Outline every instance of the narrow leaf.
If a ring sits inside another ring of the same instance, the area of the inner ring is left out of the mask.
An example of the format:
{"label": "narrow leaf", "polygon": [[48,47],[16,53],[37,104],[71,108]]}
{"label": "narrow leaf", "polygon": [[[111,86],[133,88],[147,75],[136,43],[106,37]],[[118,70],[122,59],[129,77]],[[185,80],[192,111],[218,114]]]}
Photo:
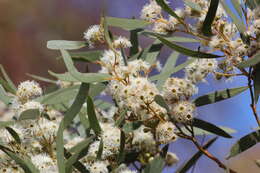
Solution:
{"label": "narrow leaf", "polygon": [[238,13],[241,19],[243,18],[243,11],[241,7],[240,0],[231,0],[231,2]]}
{"label": "narrow leaf", "polygon": [[46,82],[50,83],[57,84],[57,81],[43,77],[31,74],[26,74],[31,77],[32,77],[32,78],[37,80]]}
{"label": "narrow leaf", "polygon": [[121,131],[120,138],[120,147],[118,157],[117,161],[118,159],[118,163],[120,163],[124,161],[125,153],[124,149],[125,151],[125,143],[126,137],[124,131]]}
{"label": "narrow leaf", "polygon": [[157,95],[154,97],[154,101],[159,105],[167,110],[168,113],[170,110],[166,102],[162,96],[161,95]]}
{"label": "narrow leaf", "polygon": [[3,128],[13,125],[17,122],[13,121],[0,121],[0,129]]}
{"label": "narrow leaf", "polygon": [[142,124],[142,122],[140,121],[135,121],[133,122],[125,123],[123,127],[123,129],[125,133],[129,133],[139,128]]}
{"label": "narrow leaf", "polygon": [[199,4],[193,2],[189,0],[184,0],[184,3],[191,8],[196,11],[201,12],[202,10]]}
{"label": "narrow leaf", "polygon": [[7,94],[1,84],[0,85],[0,100],[7,105],[10,103],[11,103],[11,97],[7,96]]}
{"label": "narrow leaf", "polygon": [[161,41],[161,42],[169,47],[174,50],[178,52],[191,57],[202,58],[217,58],[222,56],[206,53],[205,53],[198,51],[194,51],[187,48],[183,47],[171,42],[168,40],[164,38],[158,34],[154,33],[149,33],[149,34],[154,36]]}
{"label": "narrow leaf", "polygon": [[156,0],[157,4],[160,6],[161,6],[162,9],[178,20],[180,23],[183,23],[181,18],[166,4],[165,0]]}
{"label": "narrow leaf", "polygon": [[238,67],[243,68],[245,68],[256,65],[257,64],[260,62],[260,53],[257,54],[251,58],[247,59],[249,60],[244,61],[239,64],[238,63]]}
{"label": "narrow leaf", "polygon": [[69,72],[73,77],[79,81],[86,83],[90,83],[99,82],[105,81],[109,79],[110,75],[103,73],[82,73],[78,72],[76,68],[74,67],[73,62],[70,55],[69,54],[66,50],[61,50],[62,56],[66,66]]}
{"label": "narrow leaf", "polygon": [[3,75],[4,78],[8,85],[11,89],[10,93],[11,91],[11,93],[15,93],[17,89],[16,88],[14,84],[11,79],[10,79],[3,66],[0,64],[0,70]]}
{"label": "narrow leaf", "polygon": [[9,127],[5,127],[5,128],[14,139],[18,144],[21,144],[21,141],[19,136],[15,130],[13,128]]}
{"label": "narrow leaf", "polygon": [[47,48],[49,49],[58,50],[62,49],[67,50],[74,50],[82,48],[86,46],[86,42],[84,41],[74,41],[58,40],[52,40],[47,42]]}
{"label": "narrow leaf", "polygon": [[59,173],[65,173],[65,166],[64,153],[64,149],[63,132],[68,126],[80,111],[81,108],[85,101],[85,98],[88,92],[89,88],[89,84],[83,83],[82,83],[80,87],[79,91],[73,103],[69,109],[68,109],[63,118],[58,129],[56,141],[57,149],[57,161],[58,165]]}
{"label": "narrow leaf", "polygon": [[237,155],[247,150],[255,145],[260,142],[260,130],[253,132],[248,134],[240,139],[232,146],[229,156],[226,158],[228,159]]}
{"label": "narrow leaf", "polygon": [[202,29],[202,33],[206,36],[210,36],[212,35],[211,26],[215,18],[219,2],[219,0],[211,0],[210,3],[210,5],[205,19],[203,23]]}
{"label": "narrow leaf", "polygon": [[78,80],[73,77],[69,72],[61,73],[62,74],[55,73],[49,70],[48,73],[53,76],[57,78],[58,80],[70,82],[77,82]]}
{"label": "narrow leaf", "polygon": [[101,160],[102,159],[103,147],[103,139],[101,138],[99,145],[99,146],[97,154],[97,160]]}
{"label": "narrow leaf", "polygon": [[[181,166],[180,166],[176,172],[177,173],[186,173],[197,161],[203,154],[201,151],[199,151],[196,153],[187,161]],[[217,139],[217,137],[214,138],[209,140],[203,147],[203,149],[208,149]]]}
{"label": "narrow leaf", "polygon": [[95,51],[90,51],[78,52],[74,52],[70,53],[71,57],[72,57],[73,61],[77,61],[90,62],[96,61],[100,59],[102,55],[102,51],[98,50],[93,50]]}
{"label": "narrow leaf", "polygon": [[[208,135],[216,135],[213,133],[208,131],[195,127],[193,127],[194,133],[195,136]],[[219,126],[217,127],[228,133],[229,134],[235,133],[237,131],[235,130],[227,127]],[[185,133],[189,133],[189,132],[185,127],[181,127],[182,131]]]}
{"label": "narrow leaf", "polygon": [[210,93],[203,96],[198,97],[198,98],[193,101],[197,107],[218,102],[235,96],[239,94],[248,89],[248,87],[237,87],[239,88],[235,88],[227,89],[219,91],[215,91],[214,93]]}
{"label": "narrow leaf", "polygon": [[35,119],[39,117],[40,116],[40,112],[39,109],[29,109],[24,111],[20,114],[19,119],[20,120],[24,120]]}
{"label": "narrow leaf", "polygon": [[127,30],[134,30],[139,28],[143,28],[148,25],[150,24],[150,23],[144,20],[136,19],[117,18],[115,17],[106,17],[107,23],[108,25],[121,28]]}
{"label": "narrow leaf", "polygon": [[22,157],[22,158],[13,152],[9,149],[1,145],[0,144],[0,149],[4,152],[12,159],[27,173],[40,173],[40,172],[32,163],[30,159],[26,157]]}
{"label": "narrow leaf", "polygon": [[219,127],[215,125],[200,119],[194,118],[192,124],[193,126],[204,130],[210,132],[219,136],[221,136],[227,138],[232,138],[232,136],[228,133]]}
{"label": "narrow leaf", "polygon": [[88,97],[87,100],[87,108],[88,118],[90,123],[90,127],[92,128],[96,135],[97,135],[101,134],[102,130],[99,124],[98,120],[96,116],[94,105],[92,100],[91,97]]}
{"label": "narrow leaf", "polygon": [[259,98],[260,92],[260,63],[256,65],[254,69],[252,75],[253,73],[252,77],[254,82],[254,95],[255,103],[257,103]]}

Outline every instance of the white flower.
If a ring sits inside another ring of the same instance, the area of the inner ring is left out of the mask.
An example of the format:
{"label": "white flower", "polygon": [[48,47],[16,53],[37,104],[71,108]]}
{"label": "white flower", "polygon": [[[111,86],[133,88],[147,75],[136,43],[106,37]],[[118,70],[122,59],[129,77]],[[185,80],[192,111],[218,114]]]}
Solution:
{"label": "white flower", "polygon": [[108,169],[107,168],[107,163],[106,163],[103,161],[97,161],[93,163],[89,168],[90,173],[109,173]]}
{"label": "white flower", "polygon": [[177,135],[174,133],[176,129],[175,125],[172,123],[168,121],[166,122],[160,122],[156,128],[156,140],[160,142],[162,144],[166,144],[176,140],[177,139]]}
{"label": "white flower", "polygon": [[194,104],[188,101],[181,101],[179,102],[173,106],[172,110],[171,115],[175,120],[182,123],[186,123],[192,120],[195,112],[195,108],[196,108]]}
{"label": "white flower", "polygon": [[89,27],[86,31],[85,33],[84,31],[84,37],[87,41],[88,42],[90,47],[93,47],[96,42],[102,42],[104,40],[104,36],[103,29],[99,26],[101,25],[93,25]]}
{"label": "white flower", "polygon": [[65,144],[65,148],[67,149],[70,149],[76,145],[84,140],[85,139],[79,136],[75,136],[77,137],[72,137],[74,138],[67,140],[69,141]]}
{"label": "white flower", "polygon": [[31,157],[32,162],[40,171],[40,173],[47,173],[45,172],[52,173],[57,173],[58,171],[58,167],[57,167],[55,162],[53,161],[51,157],[50,157],[46,154],[39,154]]}
{"label": "white flower", "polygon": [[150,131],[147,131],[145,126],[141,125],[138,129],[134,130],[133,137],[134,135],[132,142],[134,145],[138,145],[137,146],[145,149],[145,148],[149,150],[149,147],[153,147],[155,145],[155,141],[153,135]]}
{"label": "white flower", "polygon": [[42,95],[42,90],[37,82],[33,81],[28,81],[30,80],[26,81],[25,81],[19,84],[16,94],[20,102],[21,101],[23,103],[29,101],[27,100],[33,99],[37,97]]}
{"label": "white flower", "polygon": [[145,4],[142,9],[141,12],[141,18],[146,20],[148,21],[152,21],[156,19],[161,13],[161,8],[155,1],[151,1],[149,4]]}
{"label": "white flower", "polygon": [[128,48],[132,46],[131,42],[126,38],[121,36],[120,37],[115,40],[114,39],[113,46],[116,48]]}

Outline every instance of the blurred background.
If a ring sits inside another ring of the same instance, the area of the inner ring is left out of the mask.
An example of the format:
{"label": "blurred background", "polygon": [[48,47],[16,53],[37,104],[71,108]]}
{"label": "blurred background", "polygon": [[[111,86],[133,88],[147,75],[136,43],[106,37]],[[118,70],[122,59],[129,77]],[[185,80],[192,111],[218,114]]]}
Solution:
{"label": "blurred background", "polygon": [[[59,54],[46,48],[46,42],[49,40],[83,40],[83,33],[90,25],[99,23],[100,15],[104,9],[108,16],[129,18],[134,16],[138,17],[142,6],[149,0],[112,0],[108,1],[102,0],[28,0],[24,1],[18,0],[0,0],[0,62],[16,84],[24,80],[31,79],[25,74],[28,73],[48,77],[47,69],[50,69],[56,72],[61,72],[65,70],[63,64],[55,59]],[[237,132],[233,134],[233,139],[220,138],[208,149],[210,151],[239,173],[243,173],[247,172],[256,173],[260,172],[254,162],[256,159],[260,159],[260,146],[259,144],[247,151],[227,161],[225,158],[228,154],[231,146],[236,140],[250,132],[257,126],[249,106],[250,103],[249,90],[237,96],[228,100],[199,108],[198,113],[198,117],[221,126],[226,126],[235,129]],[[200,83],[198,96],[210,92],[220,89],[247,85],[247,80],[239,77],[227,82],[221,81],[216,81],[209,76],[208,83]],[[177,153],[181,161],[174,167],[166,168],[164,172],[172,172],[193,154],[198,150],[188,141],[183,140],[179,140],[170,146],[170,150]],[[225,172],[218,168],[216,164],[204,157],[202,157],[190,172],[199,173],[214,173]],[[170,1],[172,6],[176,7],[180,5],[182,1]],[[162,59],[170,52],[164,48],[160,56]],[[127,33],[115,30],[117,34],[123,34],[127,36]],[[200,137],[200,141],[205,141],[213,136],[209,136],[204,139]],[[146,40],[142,45],[147,45]]]}

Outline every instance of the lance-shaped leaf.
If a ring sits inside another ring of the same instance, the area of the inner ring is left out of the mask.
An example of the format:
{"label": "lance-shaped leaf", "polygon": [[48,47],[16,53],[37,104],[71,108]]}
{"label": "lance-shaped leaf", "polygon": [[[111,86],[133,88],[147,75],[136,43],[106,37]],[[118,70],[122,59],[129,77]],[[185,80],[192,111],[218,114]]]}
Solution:
{"label": "lance-shaped leaf", "polygon": [[5,128],[8,132],[14,139],[18,144],[21,144],[21,141],[19,136],[15,130],[13,128],[9,127],[5,127]]}
{"label": "lance-shaped leaf", "polygon": [[242,17],[243,19],[243,11],[241,7],[240,0],[231,0],[231,2],[234,7],[238,13],[241,19]]}
{"label": "lance-shaped leaf", "polygon": [[43,104],[50,104],[48,105],[54,104],[61,103],[65,101],[71,100],[71,99],[75,98],[75,97],[80,86],[79,85],[75,85],[67,88],[63,88],[48,94],[40,97],[36,99],[35,100],[42,103]]}
{"label": "lance-shaped leaf", "polygon": [[130,41],[132,45],[130,48],[130,50],[129,55],[132,56],[137,53],[138,53],[139,49],[139,43],[138,36],[140,31],[142,31],[142,29],[133,29],[135,30],[131,30],[130,33]]}
{"label": "lance-shaped leaf", "polygon": [[228,159],[237,155],[247,150],[255,145],[260,142],[260,130],[257,130],[257,131],[250,133],[238,140],[232,147],[230,151],[230,153],[228,157],[226,158]]}
{"label": "lance-shaped leaf", "polygon": [[168,40],[164,38],[158,34],[154,33],[148,33],[153,36],[154,36],[158,39],[164,44],[174,50],[178,52],[191,57],[202,58],[217,58],[222,56],[206,53],[205,53],[198,51],[194,51],[187,48],[183,47],[171,42]]}
{"label": "lance-shaped leaf", "polygon": [[193,126],[204,130],[210,132],[219,136],[221,136],[227,138],[232,138],[232,136],[228,133],[219,127],[215,125],[200,119],[194,118],[192,122],[192,124]]}
{"label": "lance-shaped leaf", "polygon": [[219,0],[211,0],[210,3],[210,5],[205,19],[203,23],[202,29],[202,33],[206,36],[210,36],[212,35],[211,26],[215,18],[219,2]]}
{"label": "lance-shaped leaf", "polygon": [[13,121],[0,121],[0,129],[3,128],[13,125],[17,122]]}
{"label": "lance-shaped leaf", "polygon": [[66,164],[66,173],[69,173],[71,169],[71,168],[73,165],[74,164],[83,157],[87,154],[88,150],[88,148],[91,142],[93,141],[94,137],[92,137],[94,136],[90,137],[82,141],[77,144],[70,150],[68,151],[72,153],[72,154],[67,160],[65,166]]}
{"label": "lance-shaped leaf", "polygon": [[[195,136],[208,135],[216,135],[213,133],[208,131],[195,127],[193,127],[194,134]],[[237,131],[233,129],[228,127],[218,126],[218,128],[219,128],[226,132],[226,133],[231,134],[236,132]],[[185,133],[189,133],[189,132],[185,127],[181,127],[182,131]]]}
{"label": "lance-shaped leaf", "polygon": [[115,126],[120,127],[123,123],[125,119],[125,115],[127,111],[127,109],[124,109],[120,111],[119,116],[115,123]]}
{"label": "lance-shaped leaf", "polygon": [[240,33],[244,33],[246,31],[246,27],[244,23],[243,24],[242,20],[239,19],[234,12],[230,9],[228,4],[227,4],[226,0],[221,0],[222,6],[229,15],[236,26]]}
{"label": "lance-shaped leaf", "polygon": [[43,77],[31,74],[27,74],[29,73],[25,74],[33,78],[34,79],[41,81],[50,83],[57,84],[57,81]]}
{"label": "lance-shaped leaf", "polygon": [[20,120],[24,120],[35,119],[39,117],[40,116],[40,112],[39,109],[29,109],[24,111],[20,114],[19,119]]}
{"label": "lance-shaped leaf", "polygon": [[134,30],[139,28],[143,28],[148,25],[150,24],[150,23],[144,20],[136,19],[119,18],[113,17],[106,17],[107,23],[109,25],[114,27],[118,27],[126,30]]}
{"label": "lance-shaped leaf", "polygon": [[25,156],[21,158],[21,157],[13,152],[9,149],[4,146],[0,145],[0,149],[4,152],[12,159],[27,173],[40,173],[40,172],[33,164],[29,158],[25,157]]}
{"label": "lance-shaped leaf", "polygon": [[103,159],[102,158],[103,150],[103,140],[101,137],[98,150],[96,159],[99,160]]}
{"label": "lance-shaped leaf", "polygon": [[[177,169],[176,173],[186,173],[195,163],[196,165],[197,160],[204,154],[200,151],[199,151],[193,155],[190,159],[183,164]],[[203,147],[203,149],[208,149],[217,139],[217,137],[214,138],[209,140]]]}
{"label": "lance-shaped leaf", "polygon": [[184,3],[188,6],[194,10],[199,12],[202,11],[202,10],[199,4],[193,2],[189,0],[184,0]]}
{"label": "lance-shaped leaf", "polygon": [[99,82],[105,81],[109,79],[110,75],[103,73],[82,73],[78,72],[78,71],[73,64],[73,62],[69,53],[65,50],[61,50],[62,56],[66,66],[69,72],[73,77],[79,81],[86,83],[90,83]]}
{"label": "lance-shaped leaf", "polygon": [[65,166],[64,153],[64,149],[63,132],[68,126],[80,111],[81,108],[85,101],[85,99],[88,93],[89,88],[89,84],[83,83],[82,83],[79,90],[77,95],[73,103],[69,109],[66,112],[63,119],[62,120],[58,129],[56,141],[57,149],[57,161],[58,165],[59,173],[65,173]]}
{"label": "lance-shaped leaf", "polygon": [[217,91],[199,97],[193,101],[197,107],[218,102],[235,96],[239,94],[248,89],[248,87],[237,87],[239,88],[224,89],[226,90]]}
{"label": "lance-shaped leaf", "polygon": [[48,73],[53,76],[57,78],[58,80],[72,82],[77,82],[78,80],[73,77],[69,72],[61,73],[62,74],[56,73],[55,73],[49,70]]}
{"label": "lance-shaped leaf", "polygon": [[164,65],[164,66],[161,71],[160,74],[162,73],[165,75],[162,75],[160,79],[158,79],[157,83],[157,87],[158,89],[162,89],[162,87],[165,81],[170,77],[172,73],[171,72],[172,69],[174,69],[174,67],[178,58],[179,54],[180,53],[174,52],[168,57],[168,58]]}
{"label": "lance-shaped leaf", "polygon": [[169,107],[164,99],[161,95],[157,95],[154,97],[154,101],[159,105],[167,110],[168,113],[170,111]]}
{"label": "lance-shaped leaf", "polygon": [[196,60],[197,59],[190,59],[185,62],[179,65],[168,71],[162,72],[160,74],[152,76],[150,78],[151,81],[159,80],[166,77],[167,76],[168,76],[177,72],[183,69],[190,64]]}
{"label": "lance-shaped leaf", "polygon": [[243,68],[245,68],[256,65],[257,64],[260,62],[260,53],[257,54],[251,58],[247,59],[249,60],[244,61],[239,64],[238,63],[238,67]]}
{"label": "lance-shaped leaf", "polygon": [[90,125],[91,129],[92,128],[96,135],[97,135],[101,134],[102,130],[99,124],[98,120],[96,116],[94,105],[91,97],[88,97],[87,100],[87,109],[88,117]]}
{"label": "lance-shaped leaf", "polygon": [[259,98],[260,92],[260,63],[256,65],[254,69],[252,75],[253,73],[252,79],[253,77],[254,85],[254,95],[255,103],[257,103]]}
{"label": "lance-shaped leaf", "polygon": [[124,131],[121,131],[120,138],[120,145],[119,152],[117,160],[118,160],[118,163],[120,163],[124,161],[125,153],[124,148],[125,150],[126,137]]}
{"label": "lance-shaped leaf", "polygon": [[5,87],[4,84],[5,84],[7,88],[6,89],[8,88],[9,89],[8,91],[14,94],[15,94],[17,89],[16,88],[14,84],[11,79],[10,79],[3,66],[0,64],[0,70],[5,80],[6,81],[1,84]]}
{"label": "lance-shaped leaf", "polygon": [[129,122],[124,124],[123,128],[122,128],[125,133],[129,133],[139,128],[142,124],[142,122],[140,121],[135,121],[133,122]]}
{"label": "lance-shaped leaf", "polygon": [[1,84],[0,85],[0,100],[7,105],[7,104],[11,103],[11,97],[7,96],[7,94]]}
{"label": "lance-shaped leaf", "polygon": [[85,41],[74,41],[58,40],[52,40],[47,42],[47,48],[49,49],[58,50],[62,49],[67,50],[74,50],[82,48],[86,46],[87,45]]}
{"label": "lance-shaped leaf", "polygon": [[156,0],[157,4],[160,6],[161,6],[162,9],[178,20],[180,23],[183,23],[182,19],[169,7],[165,1],[166,0]]}
{"label": "lance-shaped leaf", "polygon": [[71,52],[70,54],[73,60],[73,61],[77,61],[90,62],[96,61],[100,59],[102,55],[102,51],[98,50],[94,50],[92,51],[76,52]]}
{"label": "lance-shaped leaf", "polygon": [[156,156],[152,161],[150,161],[142,172],[143,173],[161,173],[163,170],[165,163],[164,159],[160,156]]}

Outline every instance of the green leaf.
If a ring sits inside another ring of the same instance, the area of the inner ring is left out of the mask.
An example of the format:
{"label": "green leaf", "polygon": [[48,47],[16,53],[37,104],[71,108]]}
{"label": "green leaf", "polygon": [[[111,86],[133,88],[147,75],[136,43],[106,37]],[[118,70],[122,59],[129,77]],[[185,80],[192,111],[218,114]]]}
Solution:
{"label": "green leaf", "polygon": [[31,77],[32,77],[32,78],[37,80],[46,82],[56,84],[57,82],[57,81],[43,77],[31,74],[26,74]]}
{"label": "green leaf", "polygon": [[142,125],[142,122],[140,121],[135,121],[133,122],[129,122],[124,124],[123,128],[122,128],[125,133],[129,133],[132,132],[137,129]]}
{"label": "green leaf", "polygon": [[226,158],[228,159],[237,155],[247,150],[255,145],[259,142],[260,142],[260,130],[258,130],[253,132],[252,132],[241,138],[233,145],[230,151],[230,153],[228,157]]}
{"label": "green leaf", "polygon": [[164,66],[161,71],[160,74],[163,74],[160,79],[158,79],[157,83],[157,87],[158,89],[162,89],[162,87],[166,80],[170,77],[172,73],[171,72],[172,69],[174,69],[174,67],[179,56],[179,53],[175,52],[173,52],[168,58],[164,65]]}
{"label": "green leaf", "polygon": [[7,96],[7,94],[1,84],[0,85],[0,100],[7,105],[10,103],[11,103],[11,97]]}
{"label": "green leaf", "polygon": [[231,2],[238,13],[241,19],[242,17],[243,19],[243,12],[241,7],[240,0],[231,0]]}
{"label": "green leaf", "polygon": [[[193,127],[194,133],[195,136],[208,135],[214,135],[214,133],[208,131],[195,127]],[[229,134],[235,133],[237,131],[235,130],[227,127],[219,126],[217,127],[228,133]],[[189,131],[184,127],[181,128],[184,133],[189,133]]]}
{"label": "green leaf", "polygon": [[210,36],[212,35],[211,26],[215,18],[219,2],[219,0],[211,0],[210,3],[210,5],[205,19],[203,23],[202,29],[202,33],[206,36]]}
{"label": "green leaf", "polygon": [[62,88],[58,90],[48,94],[40,97],[36,99],[35,100],[43,104],[47,104],[52,105],[50,104],[64,103],[62,102],[70,100],[74,98],[76,98],[75,97],[80,86],[79,85],[75,85],[67,88]]}
{"label": "green leaf", "polygon": [[137,53],[138,53],[139,49],[139,45],[138,34],[140,31],[140,29],[133,29],[135,30],[131,30],[130,33],[130,41],[132,45],[130,48],[130,50],[129,55],[131,56]]}
{"label": "green leaf", "polygon": [[70,53],[71,56],[74,61],[92,62],[95,61],[99,60],[101,57],[103,52],[99,50],[95,50],[91,51],[77,52],[74,52]]}
{"label": "green leaf", "polygon": [[65,173],[65,166],[64,153],[64,149],[63,132],[73,120],[80,111],[82,106],[84,103],[89,90],[89,84],[83,83],[82,83],[80,87],[79,91],[73,103],[69,109],[66,112],[63,119],[62,120],[58,129],[56,141],[57,149],[57,161],[58,165],[59,173]]}
{"label": "green leaf", "polygon": [[101,134],[102,130],[99,124],[98,120],[96,116],[94,105],[92,100],[91,97],[88,97],[87,100],[87,108],[88,118],[90,123],[90,127],[92,128],[96,135],[97,135]]}
{"label": "green leaf", "polygon": [[101,138],[99,145],[99,146],[97,154],[97,160],[101,160],[102,159],[103,147],[103,139]]}
{"label": "green leaf", "polygon": [[150,23],[144,20],[136,19],[117,18],[115,17],[106,17],[107,23],[109,25],[114,27],[118,27],[126,30],[134,30],[138,28],[143,28],[150,24]]}
{"label": "green leaf", "polygon": [[124,131],[121,131],[120,138],[120,147],[118,157],[117,161],[118,159],[118,163],[122,163],[124,161],[125,153],[125,149],[126,137]]}
{"label": "green leaf", "polygon": [[256,65],[257,64],[260,62],[260,53],[257,54],[251,58],[249,58],[249,59],[238,64],[238,67],[241,68],[245,68]]}
{"label": "green leaf", "polygon": [[161,173],[163,170],[165,163],[162,157],[160,156],[155,157],[152,161],[149,162],[149,163],[142,172],[143,173]]}
{"label": "green leaf", "polygon": [[40,116],[40,112],[39,109],[29,109],[24,111],[20,114],[19,119],[20,120],[24,120],[35,119],[39,117]]}
{"label": "green leaf", "polygon": [[5,127],[5,128],[14,139],[18,144],[21,144],[21,141],[19,136],[15,130],[10,127]]}
{"label": "green leaf", "polygon": [[189,0],[184,0],[184,3],[191,8],[196,11],[201,12],[202,10],[200,6],[201,5],[197,5],[199,4],[193,2]]}
{"label": "green leaf", "polygon": [[169,47],[174,50],[178,52],[191,57],[202,58],[217,58],[222,56],[206,53],[205,53],[198,51],[194,51],[178,45],[174,43],[173,43],[159,35],[160,34],[153,33],[149,33],[149,34],[154,36],[161,41],[161,42]]}
{"label": "green leaf", "polygon": [[222,6],[229,15],[236,26],[240,33],[244,33],[246,31],[246,27],[245,25],[236,15],[229,7],[229,6],[226,1],[227,0],[221,0]]}
{"label": "green leaf", "polygon": [[215,103],[221,101],[235,96],[239,94],[248,89],[248,87],[237,87],[239,88],[235,88],[227,89],[219,91],[215,91],[214,93],[210,93],[199,97],[192,102],[197,106],[197,107],[202,106],[209,104]]}
{"label": "green leaf", "polygon": [[[177,169],[176,173],[186,173],[197,161],[203,154],[201,151],[199,151],[193,155],[190,159],[183,164]],[[208,149],[217,139],[217,137],[214,138],[209,140],[203,147],[203,149]]]}
{"label": "green leaf", "polygon": [[158,80],[166,78],[166,76],[168,76],[177,72],[181,70],[196,60],[197,59],[192,59],[194,58],[190,59],[183,63],[179,65],[168,71],[162,72],[160,74],[156,75],[150,77],[149,79],[152,81]]}
{"label": "green leaf", "polygon": [[86,46],[86,42],[84,41],[74,41],[58,40],[52,40],[47,42],[47,48],[49,49],[58,50],[62,49],[67,50],[74,50],[82,48]]}
{"label": "green leaf", "polygon": [[105,81],[109,79],[110,75],[103,73],[82,73],[78,72],[76,68],[74,67],[73,62],[70,55],[69,54],[66,50],[61,50],[62,56],[66,66],[70,74],[76,79],[81,82],[88,83],[100,82]]}
{"label": "green leaf", "polygon": [[70,150],[68,150],[72,153],[73,153],[67,160],[65,164],[66,166],[66,173],[69,173],[73,165],[74,164],[79,160],[84,157],[87,153],[88,152],[88,148],[91,142],[93,141],[94,137],[93,135],[92,137],[90,137],[82,141],[77,144]]}
{"label": "green leaf", "polygon": [[13,121],[0,121],[0,128],[4,128],[15,124],[17,122]]}
{"label": "green leaf", "polygon": [[157,4],[160,6],[161,6],[162,9],[178,20],[180,23],[183,23],[182,19],[165,3],[165,0],[156,0]]}
{"label": "green leaf", "polygon": [[10,88],[10,91],[8,91],[14,94],[15,94],[17,89],[11,79],[10,79],[3,66],[0,64],[0,70],[3,75],[4,78],[7,83],[5,83],[9,86],[7,87]]}
{"label": "green leaf", "polygon": [[260,92],[260,63],[256,65],[253,71],[252,76],[254,83],[254,95],[255,103],[257,103],[259,98]]}
{"label": "green leaf", "polygon": [[120,111],[119,116],[115,123],[115,126],[120,127],[124,121],[125,119],[125,115],[127,111],[128,110],[124,109]]}
{"label": "green leaf", "polygon": [[113,49],[112,40],[111,39],[111,35],[108,28],[107,17],[103,17],[102,20],[103,18],[103,22],[104,34],[105,40],[108,45],[109,48],[112,49]]}
{"label": "green leaf", "polygon": [[193,126],[204,130],[210,132],[219,136],[221,136],[227,138],[232,138],[232,136],[228,133],[219,127],[215,125],[200,119],[194,118],[192,122],[192,124]]}
{"label": "green leaf", "polygon": [[61,74],[55,73],[49,70],[48,73],[53,76],[57,78],[58,80],[70,82],[77,82],[78,80],[73,77],[69,72],[66,72]]}
{"label": "green leaf", "polygon": [[0,144],[0,149],[4,152],[20,166],[25,172],[26,173],[40,173],[40,171],[34,166],[29,158],[25,157],[25,156],[21,158],[21,157],[13,152],[9,149],[1,145]]}
{"label": "green leaf", "polygon": [[154,97],[154,101],[159,105],[167,110],[167,112],[171,112],[170,111],[169,107],[164,99],[161,95],[157,95]]}

